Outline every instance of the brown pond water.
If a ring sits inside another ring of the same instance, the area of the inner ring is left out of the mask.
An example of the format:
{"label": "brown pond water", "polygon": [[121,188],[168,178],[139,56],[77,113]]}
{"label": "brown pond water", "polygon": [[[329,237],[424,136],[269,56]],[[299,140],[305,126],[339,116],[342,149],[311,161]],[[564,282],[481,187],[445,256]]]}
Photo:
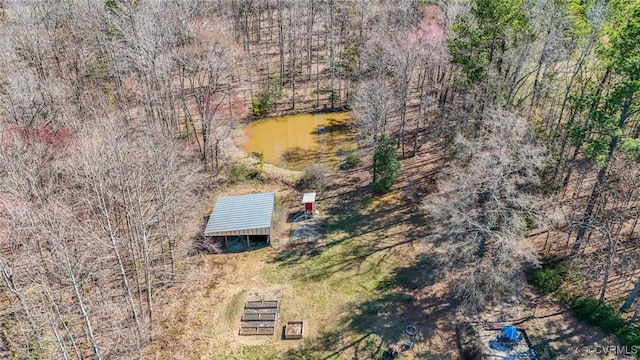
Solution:
{"label": "brown pond water", "polygon": [[305,114],[289,115],[264,119],[249,124],[244,127],[247,139],[241,147],[248,153],[264,153],[265,162],[293,170],[303,170],[311,164],[323,163],[332,168],[345,158],[348,151],[355,148],[355,134],[349,129],[350,117],[350,112],[341,112],[339,113]]}

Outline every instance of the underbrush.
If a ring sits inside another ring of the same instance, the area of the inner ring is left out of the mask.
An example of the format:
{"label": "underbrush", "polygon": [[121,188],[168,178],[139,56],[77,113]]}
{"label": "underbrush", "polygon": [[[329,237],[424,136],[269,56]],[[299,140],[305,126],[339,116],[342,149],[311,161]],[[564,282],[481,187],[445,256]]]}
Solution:
{"label": "underbrush", "polygon": [[307,190],[311,190],[319,192],[325,188],[326,184],[325,176],[330,172],[329,168],[323,164],[314,164],[306,168],[304,174],[298,180],[296,183],[296,188],[302,191]]}
{"label": "underbrush", "polygon": [[[620,313],[614,308],[602,302],[591,296],[583,296],[575,296],[569,303],[575,316],[579,319],[587,323],[598,327],[607,333],[616,335],[621,345],[629,347],[640,347],[640,329],[627,323]],[[636,355],[640,357],[640,353]]]}
{"label": "underbrush", "polygon": [[570,275],[566,268],[561,266],[554,268],[547,268],[537,269],[532,272],[528,280],[532,284],[544,295],[552,294],[556,299],[569,305],[575,317],[580,320],[588,324],[599,327],[605,333],[615,335],[622,346],[632,347],[636,347],[640,346],[640,329],[629,324],[627,324],[624,318],[617,309],[600,301],[591,295],[579,294],[564,288],[565,280]]}
{"label": "underbrush", "polygon": [[483,345],[479,340],[477,331],[474,328],[470,322],[463,322],[457,326],[456,331],[457,338],[457,343],[461,356],[463,360],[479,360],[483,359]]}
{"label": "underbrush", "polygon": [[544,295],[547,295],[553,293],[559,289],[562,285],[563,281],[562,277],[559,272],[555,269],[548,269],[540,268],[533,271],[529,278],[530,283],[537,287],[540,292]]}
{"label": "underbrush", "polygon": [[620,329],[625,326],[625,320],[615,309],[599,301],[593,297],[587,296],[576,296],[570,303],[574,315],[579,319],[589,324],[599,326],[605,333],[614,334]]}
{"label": "underbrush", "polygon": [[225,173],[229,182],[232,184],[236,184],[241,183],[248,180],[262,180],[262,167],[260,162],[258,165],[252,165],[242,162],[237,162],[232,164],[227,167]]}
{"label": "underbrush", "polygon": [[360,153],[356,150],[351,150],[353,151],[349,151],[346,157],[340,167],[343,170],[351,169],[361,164],[362,160],[362,157]]}

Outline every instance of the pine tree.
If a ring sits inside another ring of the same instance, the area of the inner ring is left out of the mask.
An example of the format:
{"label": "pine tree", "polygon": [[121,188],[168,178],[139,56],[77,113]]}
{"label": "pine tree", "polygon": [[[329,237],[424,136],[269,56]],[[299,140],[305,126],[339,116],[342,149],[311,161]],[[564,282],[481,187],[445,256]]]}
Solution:
{"label": "pine tree", "polygon": [[398,160],[398,156],[393,139],[385,134],[381,138],[375,150],[373,161],[373,166],[372,170],[373,178],[371,186],[374,191],[380,193],[387,193],[401,174],[401,167]]}

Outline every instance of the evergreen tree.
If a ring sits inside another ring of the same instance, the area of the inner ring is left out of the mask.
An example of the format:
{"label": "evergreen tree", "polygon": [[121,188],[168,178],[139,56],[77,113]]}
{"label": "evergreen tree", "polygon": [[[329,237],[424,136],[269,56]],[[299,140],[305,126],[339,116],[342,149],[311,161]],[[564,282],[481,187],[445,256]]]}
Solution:
{"label": "evergreen tree", "polygon": [[462,16],[453,23],[452,28],[454,34],[448,41],[449,50],[452,56],[452,62],[460,66],[462,72],[468,83],[481,83],[486,80],[490,64],[494,64],[498,73],[502,73],[502,57],[509,47],[515,45],[519,37],[528,36],[530,32],[525,11],[521,0],[474,0],[471,5],[470,14]]}
{"label": "evergreen tree", "polygon": [[591,105],[587,114],[587,121],[580,127],[573,127],[571,132],[575,144],[583,149],[585,155],[600,165],[597,177],[580,224],[573,250],[574,254],[580,250],[581,242],[592,219],[597,203],[601,198],[610,165],[614,159],[617,149],[621,147],[635,155],[639,147],[638,132],[632,133],[625,131],[639,110],[638,103],[638,95],[640,91],[640,49],[637,45],[637,40],[640,35],[640,2],[634,2],[630,4],[614,4],[615,8],[613,20],[620,25],[611,29],[608,34],[609,41],[603,45],[599,52],[600,57],[604,62],[606,69],[603,76],[608,84],[606,93],[597,89],[589,96]]}
{"label": "evergreen tree", "polygon": [[394,140],[386,134],[381,137],[381,138],[375,150],[373,161],[373,169],[372,167],[373,178],[371,186],[374,191],[380,193],[387,193],[401,174],[401,167],[399,162]]}

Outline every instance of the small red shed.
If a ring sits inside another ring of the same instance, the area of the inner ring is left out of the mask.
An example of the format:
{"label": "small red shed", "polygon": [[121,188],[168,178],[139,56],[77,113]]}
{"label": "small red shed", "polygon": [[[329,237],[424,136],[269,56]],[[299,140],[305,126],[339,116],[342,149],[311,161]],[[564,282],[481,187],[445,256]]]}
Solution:
{"label": "small red shed", "polygon": [[303,195],[302,204],[304,204],[305,209],[305,213],[312,216],[315,214],[316,210],[315,202],[316,200],[316,193],[314,192],[312,193],[306,193]]}

